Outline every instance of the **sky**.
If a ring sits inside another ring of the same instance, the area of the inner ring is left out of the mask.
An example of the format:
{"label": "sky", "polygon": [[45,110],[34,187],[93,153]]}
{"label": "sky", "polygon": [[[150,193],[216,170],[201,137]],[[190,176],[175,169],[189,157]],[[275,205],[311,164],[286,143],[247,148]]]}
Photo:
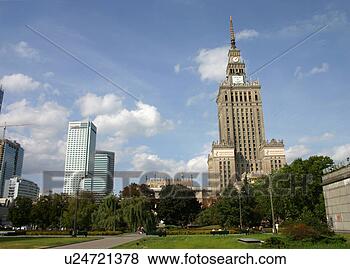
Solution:
{"label": "sky", "polygon": [[[183,171],[207,171],[206,161],[212,142],[218,139],[217,109],[215,99],[220,81],[224,78],[229,42],[229,16],[232,16],[237,43],[250,73],[321,27],[328,26],[252,77],[261,82],[266,138],[284,139],[288,161],[318,154],[328,155],[338,162],[350,155],[350,127],[348,123],[350,92],[348,80],[350,56],[350,24],[349,19],[350,5],[349,1],[277,1],[273,0],[259,1],[160,0],[140,1],[70,1],[0,0],[0,82],[6,90],[0,120],[0,124],[34,124],[21,127],[9,127],[5,137],[17,140],[25,150],[23,176],[40,182],[43,170],[64,170],[65,147],[68,122],[78,120],[92,120],[97,127],[97,149],[116,151],[116,170],[163,171],[172,174]],[[32,31],[27,26],[38,31],[88,65],[89,69]],[[132,98],[90,69],[110,79],[133,96]]]}

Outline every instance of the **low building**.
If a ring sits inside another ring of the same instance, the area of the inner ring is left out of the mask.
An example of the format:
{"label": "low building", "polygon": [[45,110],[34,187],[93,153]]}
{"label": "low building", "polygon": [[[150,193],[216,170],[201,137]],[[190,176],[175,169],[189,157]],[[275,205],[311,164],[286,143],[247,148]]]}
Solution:
{"label": "low building", "polygon": [[338,165],[326,170],[323,175],[322,180],[323,190],[326,210],[327,218],[328,222],[331,228],[336,232],[350,232],[350,164]]}
{"label": "low building", "polygon": [[11,222],[8,219],[8,210],[10,205],[13,201],[13,199],[9,198],[0,198],[0,226],[11,226]]}
{"label": "low building", "polygon": [[212,191],[212,195],[214,196],[221,191],[227,187],[233,184],[236,180],[237,174],[236,176],[235,157],[235,151],[234,146],[223,143],[214,142],[212,145],[212,150],[208,157],[208,172],[209,186]]}
{"label": "low building", "polygon": [[155,192],[155,198],[159,200],[159,194],[163,187],[164,187],[168,185],[180,185],[185,186],[194,191],[197,199],[203,206],[207,206],[210,192],[205,188],[202,187],[191,179],[175,179],[155,178],[151,178],[145,181],[147,182],[145,183],[149,188]]}
{"label": "low building", "polygon": [[40,190],[37,184],[29,180],[24,179],[20,177],[13,177],[12,179],[6,180],[4,190],[4,198],[10,198],[15,199],[18,197],[26,197],[35,200],[39,197],[39,194]]}

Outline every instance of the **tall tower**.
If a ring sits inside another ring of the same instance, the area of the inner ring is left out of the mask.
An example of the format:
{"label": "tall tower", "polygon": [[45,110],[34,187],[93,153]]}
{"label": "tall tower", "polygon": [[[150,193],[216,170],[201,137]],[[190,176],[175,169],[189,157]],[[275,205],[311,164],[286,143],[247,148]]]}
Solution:
{"label": "tall tower", "polygon": [[88,121],[84,122],[69,122],[66,153],[64,180],[64,187],[63,192],[73,196],[79,189],[90,189],[86,184],[90,178],[90,183],[94,173],[94,164],[96,141],[96,127],[92,122]]}
{"label": "tall tower", "polygon": [[95,195],[95,197],[99,200],[109,194],[113,192],[113,186],[115,163],[115,152],[97,150],[95,154],[94,165],[94,175],[91,183],[91,179],[86,180],[85,187],[88,191],[91,188],[89,188],[92,184],[92,191]]}
{"label": "tall tower", "polygon": [[261,88],[259,81],[248,81],[245,68],[245,64],[241,57],[240,51],[236,46],[235,37],[232,24],[232,17],[230,17],[230,32],[231,46],[228,53],[228,61],[226,71],[226,79],[221,83],[216,101],[218,108],[219,132],[219,142],[228,144],[234,146],[235,150],[236,166],[237,179],[240,179],[243,173],[256,172],[260,170],[260,165],[258,159],[259,147],[265,139],[265,132],[261,96],[260,92]]}
{"label": "tall tower", "polygon": [[1,113],[3,101],[4,94],[4,90],[1,84],[0,86],[0,113]]}
{"label": "tall tower", "polygon": [[[240,180],[245,176],[250,176],[259,174],[263,174],[261,158],[262,146],[265,145],[265,133],[261,94],[261,87],[259,81],[250,81],[247,76],[245,64],[241,56],[240,50],[236,46],[235,34],[233,29],[232,18],[230,16],[230,48],[228,52],[228,61],[226,69],[226,77],[220,85],[216,101],[218,109],[219,141],[213,144],[213,149],[208,158],[209,181],[220,183],[221,188]],[[231,154],[230,165],[234,162],[234,167],[230,168],[231,179],[224,178],[228,174],[227,170],[213,169],[220,166],[220,161],[222,164],[224,160],[215,159],[214,148],[222,148],[233,149],[234,154]]]}
{"label": "tall tower", "polygon": [[7,139],[1,139],[0,142],[0,197],[2,197],[4,189],[5,181],[15,176],[21,176],[23,163],[24,151],[20,144],[15,141],[11,141]]}

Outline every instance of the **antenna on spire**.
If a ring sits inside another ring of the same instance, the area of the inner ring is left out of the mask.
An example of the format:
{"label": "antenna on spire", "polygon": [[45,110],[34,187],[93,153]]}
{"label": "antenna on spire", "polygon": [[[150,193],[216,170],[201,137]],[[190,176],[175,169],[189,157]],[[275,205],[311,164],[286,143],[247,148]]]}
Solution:
{"label": "antenna on spire", "polygon": [[230,16],[230,34],[231,48],[234,48],[232,49],[236,48],[235,39],[234,31],[233,29],[232,16]]}

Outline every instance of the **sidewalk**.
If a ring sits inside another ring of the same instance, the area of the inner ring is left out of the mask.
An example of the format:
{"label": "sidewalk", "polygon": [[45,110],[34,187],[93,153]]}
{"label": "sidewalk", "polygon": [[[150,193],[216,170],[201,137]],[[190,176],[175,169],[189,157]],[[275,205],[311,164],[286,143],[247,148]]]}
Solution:
{"label": "sidewalk", "polygon": [[133,241],[140,239],[146,235],[141,235],[134,233],[130,234],[125,234],[118,236],[114,236],[104,237],[101,239],[85,242],[55,247],[52,249],[107,249]]}

